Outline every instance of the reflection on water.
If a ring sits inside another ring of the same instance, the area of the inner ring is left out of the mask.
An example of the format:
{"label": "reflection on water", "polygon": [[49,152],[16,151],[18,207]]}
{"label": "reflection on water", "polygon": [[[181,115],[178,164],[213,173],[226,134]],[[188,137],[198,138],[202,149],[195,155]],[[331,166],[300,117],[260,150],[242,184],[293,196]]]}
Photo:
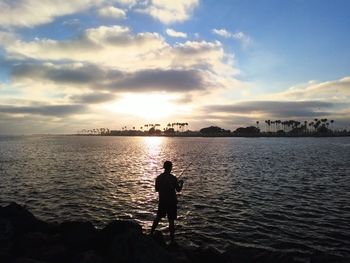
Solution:
{"label": "reflection on water", "polygon": [[[159,174],[164,160],[172,160],[174,164],[173,173],[177,175],[192,162],[184,176],[185,186],[179,197],[178,239],[189,244],[211,244],[221,249],[230,244],[241,244],[287,251],[302,255],[309,253],[313,249],[326,251],[333,254],[350,255],[350,146],[350,138],[174,138],[152,137],[80,137],[60,136],[42,137],[29,136],[25,137],[0,137],[0,202],[15,201],[26,205],[37,215],[46,220],[88,219],[100,226],[115,218],[135,219],[149,230],[157,204],[157,196],[154,190],[154,178]],[[164,221],[163,230],[168,225]]]}

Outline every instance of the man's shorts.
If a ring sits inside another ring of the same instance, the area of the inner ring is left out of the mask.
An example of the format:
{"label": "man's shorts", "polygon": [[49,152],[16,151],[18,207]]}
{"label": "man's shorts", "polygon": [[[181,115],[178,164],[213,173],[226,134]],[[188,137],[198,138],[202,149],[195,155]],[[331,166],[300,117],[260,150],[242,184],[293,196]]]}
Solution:
{"label": "man's shorts", "polygon": [[159,204],[157,214],[158,217],[162,218],[166,216],[167,216],[168,219],[173,220],[177,219],[177,206],[176,204],[170,205],[165,205]]}

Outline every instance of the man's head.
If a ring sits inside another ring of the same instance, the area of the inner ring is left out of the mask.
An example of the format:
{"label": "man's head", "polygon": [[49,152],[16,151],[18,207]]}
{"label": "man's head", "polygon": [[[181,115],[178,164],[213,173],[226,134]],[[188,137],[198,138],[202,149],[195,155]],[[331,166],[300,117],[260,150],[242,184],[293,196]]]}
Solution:
{"label": "man's head", "polygon": [[165,161],[163,165],[163,168],[166,170],[164,171],[170,173],[172,169],[172,162],[170,161]]}

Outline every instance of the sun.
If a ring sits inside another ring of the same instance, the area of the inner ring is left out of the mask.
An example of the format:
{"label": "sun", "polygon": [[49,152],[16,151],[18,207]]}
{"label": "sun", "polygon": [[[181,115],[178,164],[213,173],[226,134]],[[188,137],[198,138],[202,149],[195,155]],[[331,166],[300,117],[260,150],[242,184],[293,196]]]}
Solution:
{"label": "sun", "polygon": [[136,116],[149,120],[153,120],[168,117],[175,114],[177,107],[174,101],[174,97],[164,94],[126,94],[116,102],[109,105],[108,104],[108,108],[114,112],[126,114],[130,114]]}

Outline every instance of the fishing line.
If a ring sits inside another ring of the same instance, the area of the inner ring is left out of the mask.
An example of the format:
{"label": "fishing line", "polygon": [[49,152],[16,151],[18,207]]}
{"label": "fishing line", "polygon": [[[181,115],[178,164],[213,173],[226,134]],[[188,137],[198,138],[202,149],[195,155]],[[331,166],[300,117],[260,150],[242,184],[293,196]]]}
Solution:
{"label": "fishing line", "polygon": [[[191,165],[193,165],[193,163],[197,163],[197,160],[203,155],[201,154],[197,154],[197,155],[194,160],[187,165],[183,170],[178,177],[178,179],[188,170]],[[204,154],[208,152],[207,151],[208,147],[214,138],[213,136],[212,138],[205,143],[202,147],[199,152]]]}

